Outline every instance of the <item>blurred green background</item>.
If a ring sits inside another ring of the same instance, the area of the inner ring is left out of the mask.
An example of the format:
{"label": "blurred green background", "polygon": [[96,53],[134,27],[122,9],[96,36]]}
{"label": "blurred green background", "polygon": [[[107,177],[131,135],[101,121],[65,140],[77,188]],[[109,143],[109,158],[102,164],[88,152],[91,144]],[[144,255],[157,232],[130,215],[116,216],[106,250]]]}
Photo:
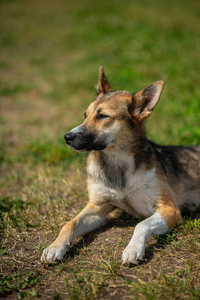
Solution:
{"label": "blurred green background", "polygon": [[94,86],[97,82],[99,65],[103,65],[107,76],[113,89],[121,89],[135,92],[152,82],[160,79],[165,80],[166,84],[160,101],[147,125],[148,136],[158,143],[167,144],[195,144],[200,143],[200,33],[200,4],[198,0],[181,0],[171,1],[157,0],[149,1],[145,0],[135,1],[123,0],[99,1],[39,0],[19,1],[12,0],[6,1],[0,0],[0,19],[1,27],[0,50],[0,60],[1,132],[1,161],[8,163],[24,160],[38,162],[42,161],[53,163],[63,160],[76,157],[64,144],[63,135],[71,128],[80,123],[83,118],[83,111],[93,99],[95,94]]}

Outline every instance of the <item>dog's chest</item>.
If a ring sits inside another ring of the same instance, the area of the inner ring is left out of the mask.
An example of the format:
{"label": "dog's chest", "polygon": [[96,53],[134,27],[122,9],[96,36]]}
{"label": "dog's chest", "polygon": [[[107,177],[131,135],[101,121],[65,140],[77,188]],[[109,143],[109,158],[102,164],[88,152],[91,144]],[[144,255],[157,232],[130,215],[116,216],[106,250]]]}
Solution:
{"label": "dog's chest", "polygon": [[156,173],[154,168],[149,170],[142,168],[135,171],[131,165],[125,169],[121,168],[109,170],[108,168],[102,172],[102,169],[97,168],[95,164],[91,164],[89,170],[90,175],[95,179],[93,183],[93,187],[96,194],[99,194],[101,199],[103,198],[110,201],[113,205],[120,208],[128,213],[138,217],[138,216],[142,216],[146,217],[152,215],[154,211],[155,204],[154,202],[156,198],[157,191],[156,184]]}
{"label": "dog's chest", "polygon": [[111,196],[110,198],[113,205],[118,207],[124,210],[128,213],[138,216],[143,216],[145,217],[151,215],[154,211],[156,194],[155,173],[155,169],[147,171],[141,170],[132,174],[126,174],[127,178],[126,179],[126,186],[121,189],[107,189]]}

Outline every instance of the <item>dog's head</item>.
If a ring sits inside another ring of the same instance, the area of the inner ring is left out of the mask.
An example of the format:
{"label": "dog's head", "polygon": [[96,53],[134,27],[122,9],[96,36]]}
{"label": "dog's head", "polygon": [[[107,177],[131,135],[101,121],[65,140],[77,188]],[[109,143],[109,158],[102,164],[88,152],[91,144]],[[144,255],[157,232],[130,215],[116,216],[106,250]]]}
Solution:
{"label": "dog's head", "polygon": [[82,124],[76,127],[64,135],[67,144],[72,148],[79,151],[102,150],[106,148],[125,146],[135,141],[133,140],[141,139],[144,135],[144,127],[143,122],[151,113],[158,101],[164,85],[164,81],[158,81],[147,86],[140,91],[134,94],[124,91],[112,91],[112,90],[104,74],[103,67],[100,67],[99,72],[99,78],[97,88],[97,97],[89,106],[84,113],[85,119]]}

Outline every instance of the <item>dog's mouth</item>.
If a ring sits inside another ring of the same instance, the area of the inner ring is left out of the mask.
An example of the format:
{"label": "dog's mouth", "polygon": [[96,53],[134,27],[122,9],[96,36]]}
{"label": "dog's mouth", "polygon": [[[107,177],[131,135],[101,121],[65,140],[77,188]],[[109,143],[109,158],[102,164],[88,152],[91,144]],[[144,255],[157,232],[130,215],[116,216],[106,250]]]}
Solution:
{"label": "dog's mouth", "polygon": [[90,133],[88,133],[82,130],[78,131],[77,130],[72,130],[69,132],[65,134],[64,138],[68,146],[73,149],[80,152],[96,150],[102,150],[106,148],[107,144],[105,138],[102,138],[98,140],[94,134]]}

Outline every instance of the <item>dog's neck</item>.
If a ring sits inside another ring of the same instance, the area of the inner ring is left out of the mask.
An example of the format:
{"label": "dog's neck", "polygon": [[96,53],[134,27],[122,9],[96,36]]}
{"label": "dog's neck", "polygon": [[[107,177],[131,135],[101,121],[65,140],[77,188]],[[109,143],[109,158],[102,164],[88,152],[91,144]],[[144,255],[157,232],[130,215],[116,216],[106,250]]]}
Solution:
{"label": "dog's neck", "polygon": [[134,156],[129,156],[123,152],[109,151],[102,150],[104,151],[92,151],[91,156],[89,157],[93,158],[88,160],[88,175],[94,179],[102,182],[108,187],[124,189],[126,185],[126,175],[127,171],[131,169],[132,174],[135,168],[134,163]]}
{"label": "dog's neck", "polygon": [[125,151],[119,148],[120,149],[106,149],[102,151],[100,151],[99,155],[100,159],[104,160],[105,161],[109,162],[109,164],[117,166],[115,165],[121,166],[127,166],[131,164],[132,165],[134,161],[134,153],[128,152],[130,151]]}
{"label": "dog's neck", "polygon": [[87,170],[89,176],[100,181],[104,182],[105,185],[112,187],[116,187],[121,189],[125,188],[128,174],[134,174],[135,171],[141,167],[144,168],[148,168],[148,157],[150,157],[149,161],[151,161],[151,154],[145,159],[143,158],[146,156],[146,152],[151,152],[151,146],[148,140],[145,140],[142,147],[136,151],[133,151],[133,149],[125,149],[125,151],[123,147],[117,149],[111,148],[106,149],[99,151],[91,151],[91,152],[88,158],[88,166]]}
{"label": "dog's neck", "polygon": [[151,144],[149,140],[145,137],[136,142],[127,144],[123,144],[113,147],[109,147],[99,152],[99,158],[107,161],[111,164],[120,166],[125,165],[130,166],[134,165],[134,169],[137,169],[140,165],[145,163],[146,161],[147,165],[150,158],[151,158],[152,150]]}

